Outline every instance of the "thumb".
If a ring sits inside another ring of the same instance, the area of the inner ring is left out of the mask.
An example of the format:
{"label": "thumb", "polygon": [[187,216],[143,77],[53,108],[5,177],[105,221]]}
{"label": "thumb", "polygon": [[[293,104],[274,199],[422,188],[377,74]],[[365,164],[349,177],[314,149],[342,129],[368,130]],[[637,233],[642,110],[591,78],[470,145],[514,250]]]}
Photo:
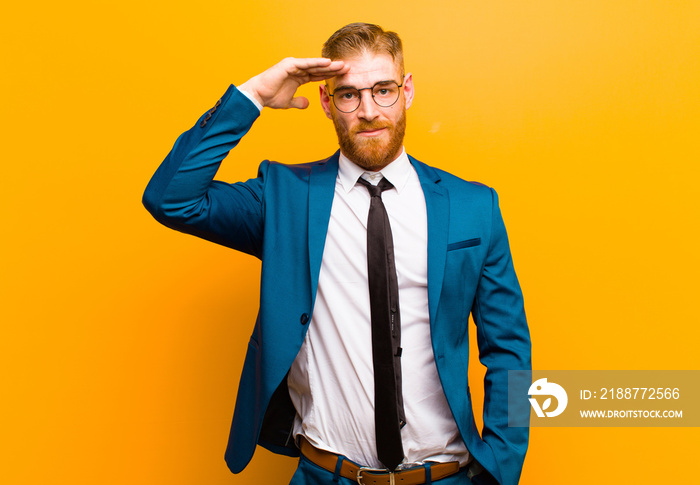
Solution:
{"label": "thumb", "polygon": [[294,97],[291,101],[289,105],[290,108],[305,109],[309,106],[309,102],[307,98],[302,96],[298,97]]}

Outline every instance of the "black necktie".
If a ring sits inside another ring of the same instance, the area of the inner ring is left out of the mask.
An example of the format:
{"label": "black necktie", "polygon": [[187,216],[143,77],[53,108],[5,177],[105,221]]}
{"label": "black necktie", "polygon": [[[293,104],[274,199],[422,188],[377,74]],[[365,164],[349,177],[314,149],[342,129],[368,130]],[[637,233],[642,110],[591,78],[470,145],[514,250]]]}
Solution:
{"label": "black necktie", "polygon": [[401,363],[399,297],[392,236],[389,219],[381,197],[381,192],[394,186],[384,177],[376,187],[361,178],[357,181],[366,187],[371,197],[367,228],[367,251],[371,317],[375,402],[375,424],[378,459],[389,469],[393,471],[404,458],[400,429],[406,423],[401,388]]}

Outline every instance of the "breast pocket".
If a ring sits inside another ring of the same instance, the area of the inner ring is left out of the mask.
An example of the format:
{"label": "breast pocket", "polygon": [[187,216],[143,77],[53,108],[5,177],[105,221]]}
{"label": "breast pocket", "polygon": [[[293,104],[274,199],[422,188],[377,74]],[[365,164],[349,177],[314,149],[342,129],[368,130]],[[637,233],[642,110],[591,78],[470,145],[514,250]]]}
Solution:
{"label": "breast pocket", "polygon": [[448,318],[462,326],[466,323],[473,301],[475,289],[478,283],[484,255],[481,246],[481,238],[472,238],[448,244],[447,249],[445,271],[440,304],[443,311],[450,313]]}
{"label": "breast pocket", "polygon": [[452,243],[448,244],[447,251],[451,251],[466,248],[477,246],[481,244],[481,238],[474,238]]}

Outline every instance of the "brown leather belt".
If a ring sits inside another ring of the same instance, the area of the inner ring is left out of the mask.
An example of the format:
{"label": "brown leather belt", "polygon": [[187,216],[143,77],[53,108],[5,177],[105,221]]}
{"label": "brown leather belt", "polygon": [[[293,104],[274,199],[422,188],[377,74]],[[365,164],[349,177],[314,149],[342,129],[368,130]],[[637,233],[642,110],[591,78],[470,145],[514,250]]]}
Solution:
{"label": "brown leather belt", "polygon": [[[340,476],[356,481],[361,485],[392,485],[396,484],[407,485],[421,485],[426,483],[426,466],[420,466],[395,472],[391,472],[381,469],[362,467],[348,460],[343,460],[340,470]],[[334,474],[339,457],[335,454],[315,448],[307,440],[302,438],[300,449],[302,454],[313,463]],[[457,473],[460,469],[458,461],[444,463],[435,463],[430,466],[431,481],[441,479]]]}

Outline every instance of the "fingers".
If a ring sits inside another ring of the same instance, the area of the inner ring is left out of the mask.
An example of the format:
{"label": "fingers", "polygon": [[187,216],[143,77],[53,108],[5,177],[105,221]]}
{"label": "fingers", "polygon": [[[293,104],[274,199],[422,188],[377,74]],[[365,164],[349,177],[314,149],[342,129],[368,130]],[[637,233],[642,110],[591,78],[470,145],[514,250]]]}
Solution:
{"label": "fingers", "polygon": [[344,61],[340,60],[332,61],[326,58],[289,58],[284,60],[289,63],[289,68],[288,73],[291,75],[307,77],[309,81],[320,81],[344,74],[349,71],[349,66],[345,65]]}
{"label": "fingers", "polygon": [[328,69],[321,71],[310,73],[310,81],[322,81],[334,77],[341,76],[345,74],[350,70],[350,66],[344,65],[340,69],[328,70]]}
{"label": "fingers", "polygon": [[304,70],[314,69],[318,68],[322,69],[327,68],[330,66],[335,66],[332,68],[337,68],[338,63],[342,63],[344,61],[333,61],[327,58],[297,58],[291,57],[283,60],[282,62],[287,62],[299,69]]}
{"label": "fingers", "polygon": [[306,109],[309,105],[309,100],[305,97],[299,96],[301,97],[294,97],[289,104],[289,108]]}

